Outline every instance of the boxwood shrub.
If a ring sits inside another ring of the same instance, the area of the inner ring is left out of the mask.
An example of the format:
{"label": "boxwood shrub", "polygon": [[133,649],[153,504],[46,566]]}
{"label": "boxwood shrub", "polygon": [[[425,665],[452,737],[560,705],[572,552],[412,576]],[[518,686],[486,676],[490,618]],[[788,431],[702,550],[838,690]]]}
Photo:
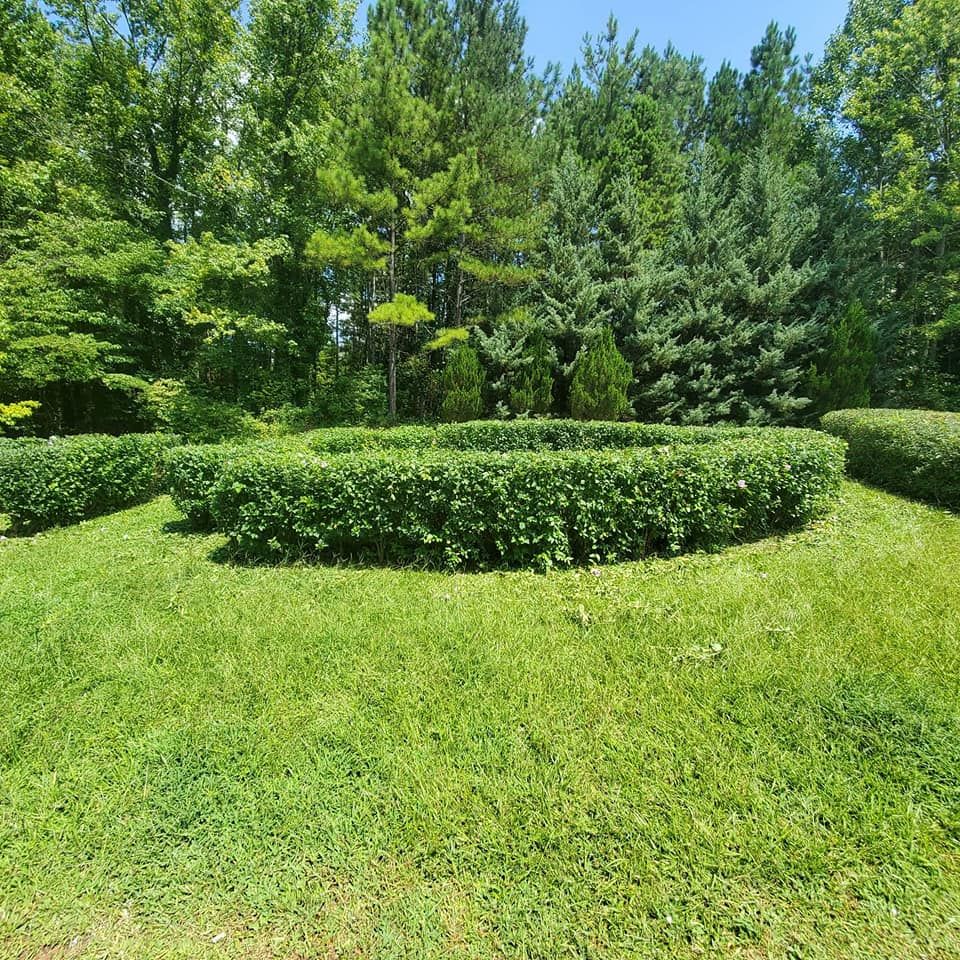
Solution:
{"label": "boxwood shrub", "polygon": [[846,441],[848,445],[847,463],[849,471],[854,477],[887,489],[956,510],[960,508],[960,414],[924,410],[856,409],[830,412],[821,419],[824,429]]}
{"label": "boxwood shrub", "polygon": [[8,533],[26,534],[124,508],[147,500],[162,492],[165,482],[163,467],[164,453],[178,441],[173,437],[157,434],[119,436],[86,435],[45,441],[8,441],[0,446],[0,514],[4,515]]}
{"label": "boxwood shrub", "polygon": [[242,555],[273,560],[302,555],[341,559],[375,559],[381,562],[442,564],[453,568],[533,567],[614,561],[693,549],[708,549],[794,527],[812,518],[836,490],[843,468],[843,443],[824,434],[792,429],[698,434],[708,440],[600,450],[515,450],[499,452],[437,448],[406,450],[365,449],[349,454],[316,454],[303,449],[250,449],[228,456],[212,486],[211,515]]}

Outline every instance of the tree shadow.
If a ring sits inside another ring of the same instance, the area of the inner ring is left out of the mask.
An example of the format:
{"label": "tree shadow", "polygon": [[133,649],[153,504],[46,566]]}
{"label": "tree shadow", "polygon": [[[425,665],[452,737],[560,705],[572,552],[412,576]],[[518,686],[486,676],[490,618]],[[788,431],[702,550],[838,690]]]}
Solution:
{"label": "tree shadow", "polygon": [[268,556],[246,552],[227,541],[211,550],[206,556],[211,562],[241,569],[331,569],[359,571],[368,570],[391,570],[401,572],[464,573],[482,573],[508,570],[514,572],[519,568],[492,567],[486,568],[456,567],[421,558],[410,558],[405,560],[380,557],[376,551],[347,553],[332,552],[290,551]]}
{"label": "tree shadow", "polygon": [[[740,547],[767,542],[778,542],[812,528],[807,523],[778,526],[724,542],[692,542],[679,551],[669,548],[663,538],[651,539],[643,552],[599,558],[580,553],[568,564],[506,563],[496,560],[480,563],[451,564],[436,556],[398,556],[395,551],[375,546],[336,550],[291,549],[268,555],[246,551],[227,540],[213,548],[206,556],[211,562],[241,569],[332,569],[358,571],[369,570],[388,570],[402,572],[457,574],[546,574],[560,571],[583,570],[696,556],[716,556]],[[217,531],[198,532],[197,527],[186,527],[186,535],[212,535]]]}

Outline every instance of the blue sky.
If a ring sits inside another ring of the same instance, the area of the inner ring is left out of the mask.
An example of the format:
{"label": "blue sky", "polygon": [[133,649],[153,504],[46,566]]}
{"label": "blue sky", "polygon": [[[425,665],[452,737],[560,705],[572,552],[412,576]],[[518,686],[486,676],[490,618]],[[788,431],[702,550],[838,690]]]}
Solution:
{"label": "blue sky", "polygon": [[[811,52],[819,60],[826,39],[842,22],[847,9],[847,0],[734,0],[719,2],[704,0],[611,0],[591,3],[574,0],[520,0],[520,7],[529,27],[527,49],[535,59],[538,72],[551,60],[560,62],[566,70],[578,56],[582,38],[585,32],[599,33],[611,11],[617,18],[624,38],[638,28],[641,46],[649,43],[661,49],[670,41],[684,53],[694,52],[703,56],[710,73],[726,58],[742,69],[748,66],[751,47],[760,39],[769,20],[796,27],[799,53]],[[367,16],[361,10],[359,22],[365,26]]]}

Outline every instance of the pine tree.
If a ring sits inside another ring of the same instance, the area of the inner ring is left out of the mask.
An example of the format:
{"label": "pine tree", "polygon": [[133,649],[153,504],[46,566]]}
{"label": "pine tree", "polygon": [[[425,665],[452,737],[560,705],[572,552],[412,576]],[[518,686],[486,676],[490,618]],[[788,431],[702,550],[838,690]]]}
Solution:
{"label": "pine tree", "polygon": [[574,372],[570,393],[570,408],[572,417],[582,420],[619,420],[630,408],[627,392],[632,379],[630,365],[618,351],[610,329],[605,327],[600,330],[582,350],[575,363]]}
{"label": "pine tree", "polygon": [[397,389],[398,349],[399,333],[401,329],[413,327],[420,323],[426,323],[433,320],[434,316],[428,308],[414,297],[407,294],[397,293],[392,300],[380,304],[369,313],[368,319],[371,324],[384,327],[387,331],[389,349],[388,360],[388,409],[391,419],[397,416]]}
{"label": "pine tree", "polygon": [[759,44],[751,51],[751,67],[743,79],[741,98],[739,149],[744,155],[761,146],[782,160],[793,164],[800,158],[805,132],[803,114],[806,103],[806,87],[803,69],[795,52],[796,34],[792,27],[782,31],[776,22],[770,22]]}
{"label": "pine tree", "polygon": [[351,118],[340,130],[342,153],[320,171],[321,192],[326,202],[340,212],[340,223],[317,230],[307,244],[306,255],[318,268],[358,275],[369,285],[369,297],[365,305],[370,320],[387,330],[388,404],[390,417],[397,415],[397,375],[401,330],[433,315],[416,297],[423,283],[414,252],[425,236],[410,237],[412,199],[432,175],[431,162],[440,152],[435,136],[435,112],[415,93],[423,71],[420,50],[431,30],[428,6],[423,0],[382,0],[369,13],[370,42],[359,80],[359,92]]}
{"label": "pine tree", "polygon": [[622,245],[644,248],[658,246],[669,230],[682,181],[682,170],[677,147],[659,106],[647,95],[635,95],[625,102],[604,139],[601,159],[597,165],[598,181],[598,201],[603,212],[602,241],[608,246],[607,257],[615,273],[619,272]]}
{"label": "pine tree", "polygon": [[711,80],[708,87],[705,126],[705,141],[711,148],[715,155],[727,165],[732,165],[740,144],[740,135],[739,131],[742,77],[739,71],[725,59]]}
{"label": "pine tree", "polygon": [[649,46],[641,52],[639,70],[639,92],[649,97],[658,104],[663,117],[672,131],[681,152],[687,153],[702,141],[706,116],[705,89],[706,82],[703,67],[703,58],[695,55],[683,56],[671,43],[661,54]]}
{"label": "pine tree", "polygon": [[470,346],[461,346],[451,352],[443,372],[441,414],[442,419],[448,422],[473,420],[479,418],[483,412],[484,373],[476,351]]}

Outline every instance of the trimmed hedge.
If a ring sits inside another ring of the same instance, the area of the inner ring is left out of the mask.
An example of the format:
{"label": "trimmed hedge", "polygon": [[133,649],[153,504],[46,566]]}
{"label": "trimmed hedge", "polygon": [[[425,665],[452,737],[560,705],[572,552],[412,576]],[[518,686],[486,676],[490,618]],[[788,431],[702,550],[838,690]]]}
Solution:
{"label": "trimmed hedge", "polygon": [[960,509],[960,414],[921,410],[875,409],[857,409],[830,412],[821,419],[826,431],[845,440],[848,444],[847,467],[852,476],[883,488],[956,510]]}
{"label": "trimmed hedge", "polygon": [[[843,443],[824,434],[795,430],[709,431],[687,428],[680,434],[688,441],[643,448],[556,451],[364,450],[350,454],[318,456],[305,450],[252,448],[223,456],[221,475],[212,482],[211,516],[243,556],[275,560],[304,555],[341,559],[376,559],[381,562],[442,564],[453,568],[532,567],[615,561],[692,549],[712,549],[797,526],[814,517],[837,489],[843,469]],[[472,424],[466,437],[487,429]]]}
{"label": "trimmed hedge", "polygon": [[[167,452],[165,458],[165,472],[167,489],[175,505],[191,524],[200,529],[209,529],[214,525],[211,510],[213,490],[227,463],[239,457],[261,452],[292,450],[308,451],[303,435],[266,440],[245,444],[230,443],[207,445],[187,445],[175,447]],[[339,433],[341,428],[333,428],[328,432]],[[342,428],[352,433],[354,428]]]}
{"label": "trimmed hedge", "polygon": [[371,449],[425,449],[437,445],[438,428],[423,426],[399,426],[390,428],[340,427],[324,428],[304,434],[298,438],[310,449],[320,453],[345,453]]}
{"label": "trimmed hedge", "polygon": [[0,513],[7,517],[8,533],[26,534],[110,512],[146,501],[162,492],[165,484],[163,461],[165,452],[179,441],[173,437],[157,434],[119,436],[85,435],[47,441],[11,441],[0,445]]}
{"label": "trimmed hedge", "polygon": [[336,428],[314,431],[302,439],[315,452],[338,453],[377,449],[392,450],[422,450],[432,448],[478,451],[571,450],[623,449],[661,444],[701,444],[728,437],[754,436],[760,428],[710,427],[695,428],[633,423],[561,420],[516,420],[512,421],[478,421],[444,424],[437,427],[407,426],[381,429],[371,428]]}
{"label": "trimmed hedge", "polygon": [[211,509],[213,488],[228,461],[241,453],[242,446],[228,444],[215,445],[188,445],[175,448],[167,452],[165,459],[165,472],[168,491],[176,507],[186,518],[191,525],[201,529],[209,529],[213,524]]}

